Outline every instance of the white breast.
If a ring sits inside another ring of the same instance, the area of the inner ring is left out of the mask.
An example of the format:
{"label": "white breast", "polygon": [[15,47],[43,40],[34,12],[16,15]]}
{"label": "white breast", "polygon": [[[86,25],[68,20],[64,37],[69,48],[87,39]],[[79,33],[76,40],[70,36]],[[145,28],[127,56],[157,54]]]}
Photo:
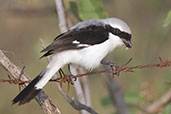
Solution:
{"label": "white breast", "polygon": [[119,37],[115,36],[114,35],[110,33],[109,35],[109,39],[107,40],[103,43],[96,45],[90,46],[87,48],[82,49],[80,53],[81,53],[83,57],[82,57],[81,61],[81,65],[86,67],[87,69],[91,69],[95,68],[99,66],[102,59],[110,52],[114,50],[117,46],[121,46],[123,43]]}
{"label": "white breast", "polygon": [[58,54],[58,56],[61,60],[61,62],[66,63],[64,64],[71,63],[76,64],[84,67],[88,69],[92,69],[97,67],[99,66],[102,59],[110,52],[114,50],[117,46],[121,46],[123,44],[119,37],[112,35],[114,34],[109,34],[109,39],[104,42],[103,43],[91,46],[89,46],[80,50],[71,50],[62,52]]}
{"label": "white breast", "polygon": [[80,52],[82,56],[81,63],[81,65],[85,66],[87,69],[92,69],[97,67],[97,65],[98,67],[100,63],[103,58],[108,54],[109,50],[109,44],[110,44],[109,40],[105,41],[104,43],[92,46],[90,46],[81,50]]}
{"label": "white breast", "polygon": [[109,33],[109,39],[110,45],[109,50],[112,51],[117,47],[124,45],[124,44],[121,39],[117,36],[116,36],[111,33]]}

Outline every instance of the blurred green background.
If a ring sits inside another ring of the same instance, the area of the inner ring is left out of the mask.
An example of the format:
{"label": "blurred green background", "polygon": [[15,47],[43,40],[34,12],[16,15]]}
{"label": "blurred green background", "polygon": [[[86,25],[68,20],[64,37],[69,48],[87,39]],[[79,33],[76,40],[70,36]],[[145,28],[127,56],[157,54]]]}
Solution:
{"label": "blurred green background", "polygon": [[[60,34],[58,26],[58,21],[55,9],[55,0],[0,0],[0,48],[6,51],[5,53],[14,63],[20,67],[26,66],[25,72],[33,78],[48,64],[46,59],[39,60],[40,54],[41,48],[40,38],[44,40],[47,45],[52,42],[55,37]],[[132,35],[133,48],[127,51],[123,48],[116,49],[115,53],[111,53],[110,59],[120,65],[124,64],[131,56],[134,60],[129,64],[130,66],[139,65],[143,65],[151,63],[158,63],[159,61],[158,57],[165,59],[171,60],[171,25],[166,25],[166,18],[171,7],[171,0],[131,0],[127,1],[123,0],[102,0],[102,5],[104,8],[104,12],[100,11],[102,15],[108,15],[108,17],[115,17],[120,18],[127,22],[131,29],[133,36]],[[121,73],[120,77],[117,77],[118,81],[120,82],[127,102],[131,111],[131,114],[135,114],[138,110],[137,106],[145,106],[153,101],[154,101],[164,94],[171,86],[171,68],[152,68],[148,69],[136,70],[134,73]],[[35,101],[29,103],[20,107],[16,105],[11,106],[11,100],[19,93],[18,86],[5,83],[0,83],[0,114],[26,114],[35,113],[39,114],[43,112]],[[89,76],[92,97],[93,107],[96,111],[102,114],[114,114],[113,106],[112,106],[106,89],[103,82],[103,76]],[[53,83],[49,83],[44,89],[48,95],[56,104],[56,106],[60,108],[62,114],[78,114],[79,112],[73,109],[58,92],[56,85]],[[67,10],[67,14],[71,19],[72,23],[75,24],[79,21],[78,15],[71,14],[74,9],[73,5],[75,5],[69,1],[78,1],[76,0],[65,0],[64,2]],[[7,73],[1,66],[0,71],[0,79],[7,79]],[[171,105],[168,105],[162,112],[163,114],[167,114],[171,113]],[[75,92],[73,87],[71,87],[69,93],[70,96],[75,96]],[[79,14],[81,18],[89,18],[82,15],[84,11],[80,10]],[[63,88],[66,90],[66,84]]]}

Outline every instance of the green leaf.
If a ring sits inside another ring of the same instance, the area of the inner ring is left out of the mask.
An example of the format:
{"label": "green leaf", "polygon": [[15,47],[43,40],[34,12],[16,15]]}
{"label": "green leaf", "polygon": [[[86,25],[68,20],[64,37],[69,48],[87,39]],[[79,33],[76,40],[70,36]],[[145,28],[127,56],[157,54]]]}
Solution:
{"label": "green leaf", "polygon": [[70,8],[70,9],[76,18],[80,21],[82,20],[79,15],[78,8],[78,6],[76,2],[75,1],[71,1],[69,2]]}
{"label": "green leaf", "polygon": [[166,106],[163,111],[163,114],[171,114],[171,104],[170,104]]}
{"label": "green leaf", "polygon": [[108,96],[104,98],[101,100],[102,107],[103,106],[107,106],[112,104],[112,101],[110,97]]}
{"label": "green leaf", "polygon": [[145,98],[139,95],[141,94],[134,92],[130,92],[125,94],[126,98],[125,96],[126,102],[131,103],[136,103],[134,104],[145,101]]}
{"label": "green leaf", "polygon": [[105,18],[107,17],[107,13],[104,11],[101,0],[78,0],[79,8],[79,14],[82,20],[86,20],[94,18]]}
{"label": "green leaf", "polygon": [[164,21],[164,27],[168,26],[171,22],[171,9],[168,13],[168,14],[165,20]]}

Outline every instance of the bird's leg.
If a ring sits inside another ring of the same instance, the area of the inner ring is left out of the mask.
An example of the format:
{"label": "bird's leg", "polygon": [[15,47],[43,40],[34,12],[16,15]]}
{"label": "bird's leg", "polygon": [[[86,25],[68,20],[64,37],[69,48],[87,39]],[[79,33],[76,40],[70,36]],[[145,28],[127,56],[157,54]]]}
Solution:
{"label": "bird's leg", "polygon": [[63,78],[65,78],[68,83],[70,79],[69,77],[69,80],[66,74],[65,74],[61,68],[60,68],[58,72],[59,72],[60,78],[57,78],[56,81],[58,81]]}
{"label": "bird's leg", "polygon": [[111,62],[109,62],[102,60],[101,63],[103,65],[108,65],[111,69],[113,77],[116,75],[119,76],[119,73],[116,73],[115,70],[117,66],[115,63]]}
{"label": "bird's leg", "polygon": [[64,75],[65,77],[65,75],[62,69],[60,67],[59,71],[60,77],[61,79]]}
{"label": "bird's leg", "polygon": [[[72,80],[72,78],[73,74],[71,73],[70,64],[68,64],[68,68],[69,76],[69,82],[73,85],[74,84]],[[76,78],[74,78],[74,81],[76,81]]]}
{"label": "bird's leg", "polygon": [[60,68],[58,72],[59,72],[59,76],[61,77],[55,79],[51,79],[51,81],[55,81],[59,82],[61,78],[62,79],[64,76],[65,78],[65,75],[62,69]]}

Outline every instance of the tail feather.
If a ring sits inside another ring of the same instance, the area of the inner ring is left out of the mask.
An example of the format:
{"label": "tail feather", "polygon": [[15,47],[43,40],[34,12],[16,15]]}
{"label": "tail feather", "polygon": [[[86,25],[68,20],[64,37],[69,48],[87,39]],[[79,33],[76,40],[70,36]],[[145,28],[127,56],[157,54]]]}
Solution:
{"label": "tail feather", "polygon": [[48,82],[51,78],[59,69],[65,65],[65,61],[64,63],[63,61],[58,59],[58,55],[54,55],[56,56],[53,56],[51,61],[43,71],[25,88],[12,100],[12,104],[20,103],[18,104],[21,105],[26,103],[32,100],[42,89]]}
{"label": "tail feather", "polygon": [[12,104],[15,104],[19,102],[19,105],[25,104],[26,103],[33,99],[41,90],[42,89],[36,89],[35,86],[43,76],[45,74],[46,70],[44,70],[32,81],[31,82],[26,88],[25,88],[12,100]]}

